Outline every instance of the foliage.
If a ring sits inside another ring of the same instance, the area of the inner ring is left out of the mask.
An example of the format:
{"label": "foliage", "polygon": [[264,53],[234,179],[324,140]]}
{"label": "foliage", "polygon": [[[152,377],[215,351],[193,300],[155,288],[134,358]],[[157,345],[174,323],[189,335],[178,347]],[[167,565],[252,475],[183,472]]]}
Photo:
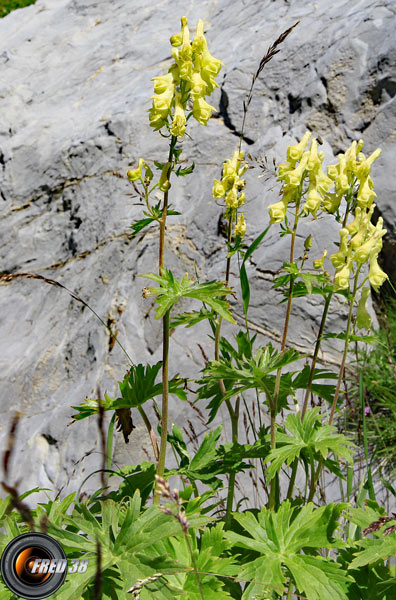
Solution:
{"label": "foliage", "polygon": [[34,4],[37,0],[0,0],[0,18],[4,17],[12,11],[21,8]]}
{"label": "foliage", "polygon": [[[39,489],[19,495],[18,484],[11,485],[9,468],[19,416],[14,418],[3,460],[5,499],[0,501],[0,549],[17,536],[31,530],[47,532],[61,543],[69,560],[83,555],[90,561],[86,571],[75,576],[68,570],[66,581],[54,596],[56,600],[122,600],[126,598],[170,600],[177,596],[191,600],[238,600],[291,599],[295,594],[310,600],[389,600],[396,596],[396,571],[390,560],[396,553],[396,514],[389,515],[376,501],[368,445],[381,457],[394,457],[395,388],[396,304],[378,335],[369,335],[371,319],[366,307],[371,285],[377,291],[387,278],[377,261],[385,232],[381,217],[373,224],[375,191],[369,170],[382,151],[362,154],[363,141],[354,141],[324,173],[324,152],[318,150],[319,137],[309,142],[311,132],[287,149],[286,162],[276,166],[281,199],[268,207],[270,223],[249,245],[245,240],[247,222],[244,209],[247,183],[242,177],[249,168],[242,149],[245,122],[256,79],[296,25],[283,32],[262,58],[243,106],[244,114],[239,145],[223,163],[220,180],[214,180],[213,197],[223,201],[226,240],[224,244],[225,280],[200,281],[185,274],[179,279],[166,265],[166,218],[180,215],[169,203],[172,176],[188,178],[195,172],[195,162],[181,161],[190,118],[205,126],[214,110],[205,100],[219,84],[215,80],[223,63],[210,54],[201,19],[192,42],[186,16],[181,18],[181,31],[171,37],[172,61],[167,74],[154,77],[153,105],[149,112],[150,126],[168,140],[167,160],[146,162],[143,158],[126,174],[135,192],[144,203],[143,217],[131,224],[133,243],[139,243],[148,225],[159,229],[159,259],[154,272],[142,276],[158,284],[143,289],[143,298],[154,298],[156,318],[162,320],[162,359],[154,364],[131,363],[119,387],[119,396],[89,399],[75,408],[74,422],[93,416],[99,421],[102,467],[84,479],[101,472],[101,487],[89,496],[78,493],[40,503],[31,510],[24,500]],[[279,348],[251,331],[258,328],[248,320],[251,290],[247,266],[272,225],[280,224],[280,236],[290,238],[290,254],[272,285],[286,311]],[[359,488],[353,486],[353,443],[332,424],[336,411],[340,411],[348,354],[353,344],[358,356],[360,343],[373,343],[372,354],[361,354],[357,411],[362,415],[366,472]],[[206,366],[195,380],[168,375],[175,327],[195,327],[205,321],[210,325],[213,361],[199,344]],[[324,306],[314,346],[303,354],[289,344],[288,336],[294,300],[315,294]],[[315,218],[324,213],[332,214],[340,227],[337,251],[329,257],[335,273],[325,269],[326,248],[310,269],[307,262],[312,245],[312,233],[300,244],[298,223],[309,215]],[[135,416],[144,420],[156,461],[112,467],[114,427],[122,431],[126,443],[133,431]],[[338,373],[318,365],[324,340],[336,339],[344,345]],[[344,332],[326,331],[326,322],[333,296],[339,294],[348,311]],[[347,501],[327,504],[320,483],[324,471],[335,474]],[[168,426],[169,395],[184,402],[182,418],[190,427]],[[244,327],[233,337],[222,335],[222,321],[235,326],[237,311],[231,312],[230,297],[243,308]],[[231,262],[238,262],[241,295],[230,285]],[[158,421],[159,444],[145,408],[152,402]],[[181,299],[197,300],[200,306],[175,315]],[[197,433],[186,413],[191,405],[204,429]],[[6,281],[16,277],[37,278],[64,289],[58,282],[30,274],[5,274]],[[241,472],[251,478],[252,492],[240,490]],[[224,412],[228,411],[229,423],[209,425]],[[0,600],[10,600],[11,594],[0,581]],[[373,426],[382,435],[382,445],[373,442]],[[170,468],[166,451],[170,446],[176,459]],[[113,413],[106,436],[103,415]],[[122,480],[108,489],[106,476]],[[205,415],[200,409],[201,399],[209,401]],[[182,490],[170,489],[171,477]],[[244,421],[245,444],[242,439],[241,417]],[[395,495],[390,481],[383,484]],[[223,438],[230,428],[231,440]]]}

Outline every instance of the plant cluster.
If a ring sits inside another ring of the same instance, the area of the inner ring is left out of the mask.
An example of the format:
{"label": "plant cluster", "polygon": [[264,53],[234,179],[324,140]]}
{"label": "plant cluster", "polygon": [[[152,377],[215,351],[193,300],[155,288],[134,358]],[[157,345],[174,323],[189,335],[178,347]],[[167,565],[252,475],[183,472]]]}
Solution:
{"label": "plant cluster", "polygon": [[[195,164],[181,168],[182,143],[191,116],[205,126],[213,109],[204,99],[213,91],[222,62],[210,55],[201,20],[193,42],[184,16],[180,33],[171,37],[173,63],[166,75],[155,77],[153,103],[149,113],[150,126],[169,141],[168,156],[163,163],[141,158],[137,167],[128,171],[128,180],[145,203],[144,217],[131,225],[132,238],[149,226],[159,224],[158,272],[141,275],[156,284],[143,289],[143,297],[156,299],[156,318],[162,321],[162,360],[153,365],[130,363],[116,398],[89,399],[75,408],[74,421],[98,415],[105,457],[102,471],[122,479],[118,489],[109,493],[105,486],[85,500],[78,494],[40,504],[28,514],[16,489],[8,486],[9,496],[0,503],[1,545],[30,528],[45,530],[61,542],[70,559],[83,551],[91,561],[86,572],[67,580],[54,597],[58,600],[172,599],[175,595],[193,600],[235,599],[248,600],[307,598],[311,600],[390,600],[396,593],[396,571],[391,559],[396,553],[396,519],[375,501],[370,467],[359,490],[353,486],[353,460],[356,447],[348,436],[339,432],[333,422],[336,412],[341,410],[346,361],[351,345],[371,338],[358,330],[371,328],[366,306],[371,286],[377,291],[387,277],[376,262],[385,232],[381,218],[372,224],[375,193],[369,169],[380,153],[380,149],[365,157],[362,141],[354,142],[325,173],[323,152],[307,132],[298,144],[288,147],[286,162],[277,166],[281,200],[269,206],[270,223],[250,245],[245,244],[246,220],[240,209],[245,206],[248,193],[243,177],[248,167],[242,150],[243,128],[255,81],[294,27],[281,34],[262,59],[244,105],[244,118],[239,145],[223,163],[221,178],[213,181],[213,198],[223,200],[228,233],[225,245],[225,279],[202,282],[186,273],[180,280],[166,267],[165,242],[167,218],[178,214],[169,204],[172,177],[184,177],[192,174]],[[286,306],[281,348],[260,344],[249,328],[250,285],[245,265],[274,224],[290,239],[290,254],[274,284]],[[172,327],[197,327],[203,321],[209,322],[214,355],[194,383],[169,373]],[[329,257],[335,273],[327,271],[327,249],[308,266],[311,236],[305,240],[303,256],[296,258],[297,231],[301,219],[318,217],[322,212],[332,214],[341,227],[339,249]],[[312,354],[303,355],[287,343],[294,298],[316,294],[323,298],[323,314]],[[126,442],[133,433],[132,412],[138,411],[150,435],[155,461],[112,469],[112,443],[115,424],[122,431]],[[170,393],[182,401],[189,400],[209,430],[192,452],[187,439],[192,434],[169,422],[168,403]],[[237,292],[229,285],[231,261],[237,259],[245,325],[230,339],[222,335],[222,320],[236,324],[229,300]],[[321,345],[325,337],[342,339],[344,346],[338,374],[318,365]],[[324,333],[333,295],[342,297],[349,311],[345,331]],[[338,477],[345,501],[326,504],[322,480],[326,472]],[[229,414],[232,442],[221,443],[222,426],[210,427],[223,404]],[[236,495],[240,474],[248,474],[253,484],[253,501]],[[153,401],[160,420],[155,428],[145,409]],[[190,312],[179,312],[179,302],[188,297],[194,302]],[[103,430],[103,414],[112,413],[106,442]],[[172,448],[177,465],[167,469],[167,449]],[[10,600],[9,591],[1,586],[0,600]],[[179,489],[171,489],[169,478],[177,479]],[[160,203],[153,198],[158,189],[163,194]],[[241,437],[241,421],[245,423],[245,438]],[[201,406],[206,401],[206,416]]]}

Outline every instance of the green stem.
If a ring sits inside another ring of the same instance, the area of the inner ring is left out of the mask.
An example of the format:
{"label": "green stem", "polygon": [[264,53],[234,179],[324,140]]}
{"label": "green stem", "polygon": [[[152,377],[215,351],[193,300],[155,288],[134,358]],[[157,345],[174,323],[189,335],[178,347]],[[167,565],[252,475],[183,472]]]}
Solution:
{"label": "green stem", "polygon": [[[169,333],[170,311],[168,309],[163,318],[163,353],[162,376],[163,391],[162,398],[161,425],[161,435],[160,448],[157,471],[157,475],[162,478],[164,475],[167,443],[168,421],[168,370],[169,348]],[[160,494],[156,489],[154,497],[154,504],[159,504],[160,500]]]}
{"label": "green stem", "polygon": [[[353,308],[358,286],[358,278],[361,270],[361,266],[359,266],[355,274],[354,281],[354,286],[348,314],[346,333],[344,348],[340,369],[335,392],[328,424],[331,425],[334,417],[344,372],[349,345],[352,321]],[[317,483],[323,464],[323,456],[319,460],[315,476],[311,479],[310,491],[308,499],[308,502],[312,501],[316,490]]]}
{"label": "green stem", "polygon": [[[231,516],[234,495],[236,472],[232,471],[230,474],[228,489],[226,509],[225,525],[225,529],[229,529],[231,525],[232,514]],[[238,443],[238,429],[239,413],[240,399],[238,395],[235,406],[235,410],[230,413],[232,428],[232,443]]]}
{"label": "green stem", "polygon": [[[164,316],[162,320],[163,324],[163,349],[162,382],[163,388],[162,399],[161,422],[161,437],[157,471],[158,476],[163,477],[165,468],[167,440],[168,418],[168,369],[169,347],[169,333],[170,309]],[[159,265],[159,272],[161,276],[164,265],[164,251],[165,237],[166,221],[168,205],[168,190],[164,192],[164,199],[162,215],[160,221]],[[169,166],[167,174],[167,178],[169,181],[173,166],[171,162],[173,157],[173,152],[177,141],[177,137],[172,136],[169,149],[168,160]],[[158,505],[160,502],[160,494],[156,486],[154,497],[154,504]]]}
{"label": "green stem", "polygon": [[[282,370],[280,367],[277,371],[273,398],[270,402],[270,416],[271,420],[270,424],[271,440],[271,449],[276,448],[276,422],[277,406],[279,395],[281,375]],[[284,351],[286,344],[291,311],[291,307],[293,295],[294,279],[292,274],[290,278],[288,298],[284,327],[281,345],[281,352]],[[299,216],[299,208],[301,197],[301,192],[296,202],[296,210],[291,242],[289,263],[294,263],[294,255],[295,241]],[[273,511],[275,504],[275,478],[270,481],[270,485],[269,509]]]}

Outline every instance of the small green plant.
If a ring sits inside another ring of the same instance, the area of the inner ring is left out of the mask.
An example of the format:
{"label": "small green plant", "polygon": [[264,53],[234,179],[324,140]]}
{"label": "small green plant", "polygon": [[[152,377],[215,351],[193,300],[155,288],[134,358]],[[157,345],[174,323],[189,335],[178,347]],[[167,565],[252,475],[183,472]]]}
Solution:
{"label": "small green plant", "polygon": [[[348,353],[354,345],[369,340],[370,317],[366,306],[372,286],[377,291],[388,277],[377,264],[385,232],[381,218],[373,225],[375,191],[370,168],[381,152],[378,148],[368,156],[362,153],[363,141],[355,141],[324,170],[325,155],[309,132],[287,150],[286,162],[277,166],[281,200],[269,206],[269,222],[251,244],[246,244],[249,187],[243,178],[249,167],[242,150],[243,130],[256,79],[295,26],[288,29],[275,41],[259,64],[247,96],[239,144],[223,163],[220,178],[213,181],[213,197],[223,203],[226,232],[224,251],[224,280],[200,281],[188,274],[178,278],[166,265],[165,242],[167,218],[180,214],[170,208],[171,178],[193,176],[195,164],[182,169],[180,157],[188,143],[187,131],[192,118],[205,127],[214,109],[205,101],[217,85],[215,79],[224,63],[210,55],[201,19],[192,42],[186,17],[181,18],[181,32],[171,38],[173,63],[166,74],[155,77],[153,102],[149,114],[150,126],[169,142],[164,163],[141,158],[136,168],[127,171],[128,180],[145,203],[144,217],[131,225],[132,238],[157,222],[159,231],[158,271],[140,275],[157,285],[143,288],[143,298],[155,298],[156,319],[162,319],[162,360],[151,366],[131,362],[119,385],[119,396],[89,399],[75,408],[74,421],[97,416],[102,437],[103,473],[123,479],[117,490],[107,493],[104,475],[102,488],[84,500],[79,492],[62,500],[51,500],[29,512],[14,486],[3,484],[9,495],[1,504],[2,547],[15,536],[30,529],[44,529],[62,543],[69,558],[84,551],[91,564],[80,578],[68,578],[54,597],[58,600],[78,600],[171,599],[176,595],[192,600],[219,599],[252,600],[306,598],[310,600],[389,600],[396,595],[396,573],[390,559],[396,554],[396,519],[375,502],[370,467],[360,490],[354,488],[351,476],[355,446],[350,437],[337,431],[333,418],[343,405],[343,384]],[[250,284],[245,266],[272,226],[280,226],[280,235],[290,240],[290,252],[274,285],[286,307],[281,347],[260,343],[249,327]],[[204,319],[210,325],[213,357],[192,382],[168,371],[172,351],[171,327],[198,327]],[[313,294],[322,297],[323,311],[318,334],[311,353],[302,354],[288,344],[293,300]],[[132,413],[138,411],[150,435],[155,461],[111,469],[112,446],[115,423],[127,441],[133,433]],[[320,214],[336,220],[340,227],[339,239],[327,265],[327,248],[317,257],[310,257],[311,235],[299,249],[298,230],[302,219],[316,219]],[[178,425],[169,425],[168,400],[171,393],[180,401],[188,400],[205,422],[208,431],[201,442],[187,431],[193,450]],[[324,338],[338,338],[344,343],[338,374],[317,365]],[[348,483],[344,502],[325,504],[319,483],[325,471]],[[325,331],[333,296],[340,295],[347,307],[345,332]],[[245,325],[229,339],[222,334],[223,319],[236,326],[229,298],[241,301]],[[246,497],[237,501],[238,474],[250,474],[257,500],[241,510]],[[221,444],[222,426],[210,428],[222,405],[227,409],[232,431],[231,443]],[[144,404],[154,402],[159,419],[157,429],[150,422]],[[238,268],[240,289],[230,287],[231,262]],[[103,428],[104,412],[112,413],[107,440]],[[15,434],[15,422],[4,461],[7,468]],[[177,465],[167,468],[167,449],[173,450]],[[190,299],[191,310],[179,312],[180,299]],[[5,586],[0,588],[0,600],[11,598]],[[178,489],[171,489],[169,478],[178,478]],[[307,405],[313,397],[324,409]],[[246,439],[242,439],[240,422],[244,418]],[[3,276],[6,282],[28,273]],[[295,483],[298,469],[302,474],[302,483]],[[152,196],[159,191],[163,195],[160,202]],[[364,503],[368,488],[370,499]]]}
{"label": "small green plant", "polygon": [[14,10],[28,6],[35,3],[37,0],[0,0],[0,18],[5,16]]}

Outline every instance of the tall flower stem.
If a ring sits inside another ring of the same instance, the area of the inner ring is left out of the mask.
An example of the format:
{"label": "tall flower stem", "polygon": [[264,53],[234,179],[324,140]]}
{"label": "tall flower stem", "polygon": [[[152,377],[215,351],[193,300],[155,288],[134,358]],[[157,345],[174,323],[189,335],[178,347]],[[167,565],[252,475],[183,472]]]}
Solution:
{"label": "tall flower stem", "polygon": [[[330,425],[332,424],[342,383],[349,346],[352,323],[352,318],[354,303],[358,287],[358,280],[361,268],[359,265],[354,277],[354,285],[348,315],[344,349],[338,378],[328,423]],[[310,490],[308,500],[308,502],[312,501],[315,493],[317,484],[323,464],[323,459],[322,456],[319,460],[316,472],[312,478],[310,485]]]}
{"label": "tall flower stem", "polygon": [[[169,333],[170,309],[165,314],[162,320],[163,338],[162,378],[162,384],[163,388],[162,397],[161,422],[161,434],[160,447],[157,470],[157,475],[163,478],[165,466],[167,442],[168,424],[168,385],[169,377],[168,373],[169,355]],[[165,190],[162,214],[160,221],[159,265],[159,274],[161,275],[164,265],[164,257],[165,235],[169,191]],[[173,153],[178,137],[172,136],[169,149],[168,161],[169,166],[166,178],[169,180],[171,174]],[[154,504],[158,505],[160,502],[160,493],[156,484],[156,489],[154,495]]]}
{"label": "tall flower stem", "polygon": [[[276,448],[276,421],[277,407],[279,396],[281,376],[282,368],[277,369],[274,393],[273,399],[270,399],[270,419],[271,449]],[[281,345],[281,352],[285,350],[287,339],[288,329],[289,325],[293,295],[294,283],[294,277],[291,273],[289,285],[288,299]],[[301,198],[301,188],[296,203],[296,210],[294,224],[291,236],[291,241],[289,262],[294,263],[294,256],[295,242],[299,217],[299,210]],[[276,480],[273,478],[270,483],[269,509],[273,510],[275,505]]]}
{"label": "tall flower stem", "polygon": [[[330,304],[333,295],[333,291],[330,291],[326,297],[320,325],[313,356],[308,380],[303,407],[301,413],[301,420],[303,420],[306,412],[315,368],[321,344],[321,340],[323,333],[325,324],[327,317]],[[298,466],[298,459],[294,459],[292,467],[292,471],[288,487],[287,498],[291,500]]]}

